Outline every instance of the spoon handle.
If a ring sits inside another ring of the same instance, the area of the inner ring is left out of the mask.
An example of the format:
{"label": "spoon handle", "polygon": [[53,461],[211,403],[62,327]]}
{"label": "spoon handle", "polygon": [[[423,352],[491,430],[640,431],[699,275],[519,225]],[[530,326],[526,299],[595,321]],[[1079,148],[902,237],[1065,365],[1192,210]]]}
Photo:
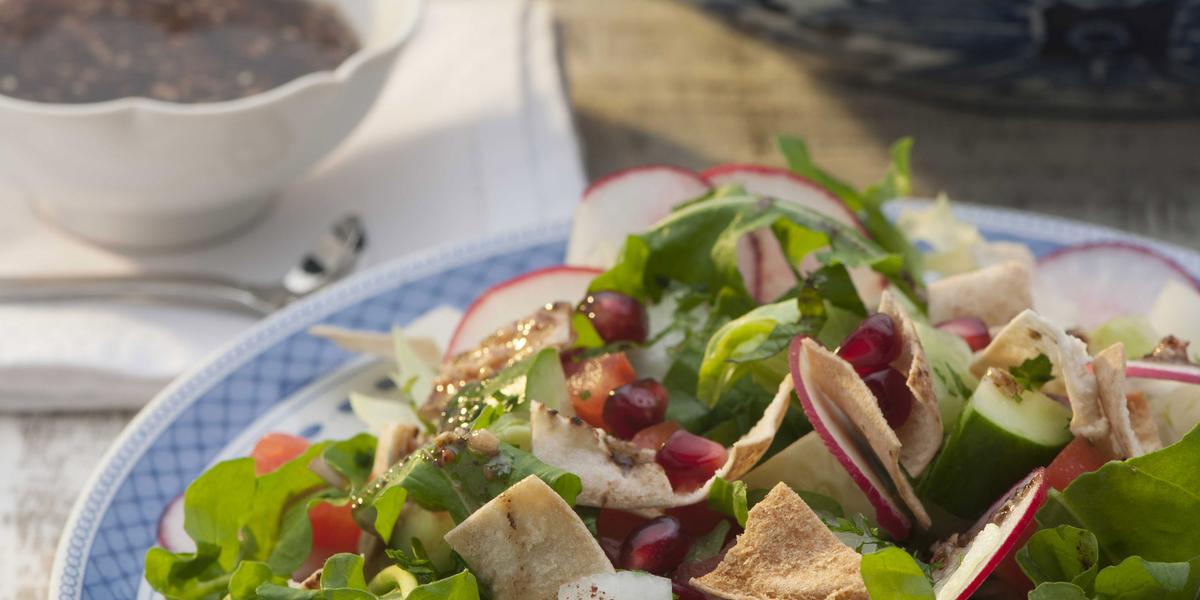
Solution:
{"label": "spoon handle", "polygon": [[115,299],[209,307],[245,313],[260,317],[279,309],[286,301],[282,294],[273,294],[268,291],[216,276],[184,274],[157,274],[153,275],[67,276],[0,278],[0,303],[35,302],[54,302],[101,299]]}

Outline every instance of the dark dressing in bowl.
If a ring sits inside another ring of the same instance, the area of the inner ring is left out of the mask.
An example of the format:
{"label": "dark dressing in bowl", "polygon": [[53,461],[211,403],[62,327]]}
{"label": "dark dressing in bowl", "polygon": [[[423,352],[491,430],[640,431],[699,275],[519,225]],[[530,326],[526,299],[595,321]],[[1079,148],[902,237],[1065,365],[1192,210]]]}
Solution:
{"label": "dark dressing in bowl", "polygon": [[226,101],[257,94],[312,72],[334,69],[361,47],[357,36],[334,7],[308,0],[0,0],[0,94],[34,102],[80,104],[130,97],[146,97],[174,103],[200,103]]}

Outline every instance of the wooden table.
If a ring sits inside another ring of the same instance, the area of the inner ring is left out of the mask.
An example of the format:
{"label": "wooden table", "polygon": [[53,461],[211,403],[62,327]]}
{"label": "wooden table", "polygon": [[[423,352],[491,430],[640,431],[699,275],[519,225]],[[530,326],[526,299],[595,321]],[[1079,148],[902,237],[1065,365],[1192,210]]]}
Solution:
{"label": "wooden table", "polygon": [[[560,18],[566,74],[589,174],[594,177],[617,168],[649,162],[667,162],[695,168],[729,161],[780,162],[770,142],[774,133],[787,132],[805,136],[824,165],[861,185],[879,176],[891,141],[904,134],[917,137],[914,163],[916,191],[929,195],[944,190],[959,200],[1032,209],[1102,223],[1200,248],[1200,170],[1192,144],[1200,138],[1200,121],[1099,122],[1008,117],[949,110],[818,77],[813,67],[786,50],[730,30],[680,3],[663,0],[555,0]],[[125,411],[87,415],[0,416],[0,473],[14,473],[18,464],[34,476],[0,482],[0,539],[15,540],[0,555],[0,578],[14,598],[45,597],[47,574],[64,518],[100,456],[132,416]]]}

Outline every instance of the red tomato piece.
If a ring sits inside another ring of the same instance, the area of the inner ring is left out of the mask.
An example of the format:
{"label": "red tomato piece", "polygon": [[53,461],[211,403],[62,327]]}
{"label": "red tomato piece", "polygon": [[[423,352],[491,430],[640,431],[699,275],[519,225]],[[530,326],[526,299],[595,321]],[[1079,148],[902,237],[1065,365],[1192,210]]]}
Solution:
{"label": "red tomato piece", "polygon": [[1051,488],[1061,491],[1067,487],[1071,482],[1081,474],[1096,471],[1109,460],[1102,451],[1094,446],[1084,438],[1078,436],[1062,450],[1051,463],[1046,470],[1046,479]]}
{"label": "red tomato piece", "polygon": [[350,504],[338,506],[320,501],[309,509],[309,517],[312,527],[314,549],[332,550],[336,553],[341,552],[357,552],[359,538],[361,531],[352,515],[352,508]]}
{"label": "red tomato piece", "polygon": [[603,427],[603,406],[612,390],[636,380],[636,374],[632,366],[623,353],[613,353],[585,360],[567,380],[568,389],[577,416],[592,426]]}
{"label": "red tomato piece", "polygon": [[256,475],[261,475],[274,471],[284,464],[302,454],[310,445],[308,441],[301,437],[283,433],[273,432],[266,435],[258,441],[249,455],[254,459]]}

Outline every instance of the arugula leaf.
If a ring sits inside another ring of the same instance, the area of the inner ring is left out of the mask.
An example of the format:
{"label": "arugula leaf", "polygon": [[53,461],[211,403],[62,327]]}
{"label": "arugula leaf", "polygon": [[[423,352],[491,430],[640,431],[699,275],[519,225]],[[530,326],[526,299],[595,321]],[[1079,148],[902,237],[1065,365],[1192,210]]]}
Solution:
{"label": "arugula leaf", "polygon": [[1022,549],[1017,552],[1015,558],[1022,571],[1036,584],[1048,582],[1067,582],[1075,584],[1084,590],[1090,590],[1099,568],[1099,554],[1098,543],[1094,535],[1086,530],[1064,525],[1051,529],[1046,529],[1036,532]]}
{"label": "arugula leaf", "polygon": [[321,589],[346,589],[367,590],[367,585],[363,571],[364,559],[360,554],[340,553],[327,559],[322,570],[320,579]]}
{"label": "arugula leaf", "polygon": [[1074,584],[1063,582],[1046,582],[1039,585],[1028,594],[1028,600],[1090,600],[1084,590]]}
{"label": "arugula leaf", "polygon": [[416,452],[400,467],[386,474],[390,483],[380,491],[364,497],[364,506],[358,510],[370,521],[374,521],[378,510],[374,505],[391,487],[400,486],[407,490],[407,499],[429,510],[448,512],[456,523],[460,523],[478,509],[512,485],[530,475],[536,475],[544,481],[572,506],[582,486],[578,476],[543,463],[531,454],[503,442],[496,456],[485,456],[470,451],[461,439],[436,449],[427,448]]}
{"label": "arugula leaf", "polygon": [[867,588],[868,594],[872,600],[932,600],[934,596],[932,585],[919,564],[909,553],[900,548],[892,546],[864,555],[860,567],[860,571]]}
{"label": "arugula leaf", "polygon": [[371,522],[374,530],[386,544],[390,543],[396,524],[400,517],[407,498],[407,489],[399,486],[393,486],[385,489],[374,498],[372,504],[375,514]]}
{"label": "arugula leaf", "polygon": [[893,144],[890,152],[892,160],[881,182],[860,193],[852,186],[838,179],[817,166],[802,139],[790,136],[778,136],[777,145],[792,171],[817,183],[842,200],[858,217],[873,239],[888,251],[903,257],[904,278],[911,282],[923,281],[923,262],[921,253],[883,213],[882,207],[888,200],[911,195],[911,170],[910,155],[913,142],[912,138],[902,138]]}
{"label": "arugula leaf", "polygon": [[375,436],[365,433],[361,433],[347,440],[338,441],[329,445],[320,456],[323,461],[348,480],[353,488],[361,488],[367,484],[373,465],[377,441]]}
{"label": "arugula leaf", "polygon": [[477,581],[474,575],[466,570],[447,578],[420,586],[414,589],[404,600],[479,600],[480,596]]}
{"label": "arugula leaf", "polygon": [[1098,600],[1116,599],[1125,600],[1194,600],[1200,590],[1200,557],[1189,562],[1178,562],[1168,563],[1147,561],[1139,557],[1130,557],[1116,565],[1105,568],[1095,578],[1095,595]]}
{"label": "arugula leaf", "polygon": [[1010,368],[1009,372],[1013,378],[1025,391],[1037,391],[1054,378],[1052,372],[1053,367],[1049,357],[1040,353],[1035,357],[1025,360],[1019,365]]}
{"label": "arugula leaf", "polygon": [[1097,471],[1079,476],[1062,492],[1051,491],[1046,505],[1038,512],[1037,519],[1041,527],[1047,528],[1065,524],[1087,529],[1095,535],[1106,562],[1115,563],[1127,557],[1138,556],[1149,561],[1174,562],[1187,561],[1200,555],[1200,474],[1200,427],[1173,445],[1156,452],[1122,462],[1111,461]]}
{"label": "arugula leaf", "polygon": [[274,573],[266,563],[255,561],[242,561],[234,571],[230,580],[228,591],[231,600],[253,600],[257,598],[256,590],[261,584],[270,582],[279,585],[286,585],[287,578]]}
{"label": "arugula leaf", "polygon": [[210,546],[218,549],[217,562],[228,571],[235,565],[240,546],[238,533],[244,522],[236,517],[246,514],[255,501],[255,483],[254,460],[246,458],[220,462],[188,486],[184,495],[184,530],[199,546]]}

